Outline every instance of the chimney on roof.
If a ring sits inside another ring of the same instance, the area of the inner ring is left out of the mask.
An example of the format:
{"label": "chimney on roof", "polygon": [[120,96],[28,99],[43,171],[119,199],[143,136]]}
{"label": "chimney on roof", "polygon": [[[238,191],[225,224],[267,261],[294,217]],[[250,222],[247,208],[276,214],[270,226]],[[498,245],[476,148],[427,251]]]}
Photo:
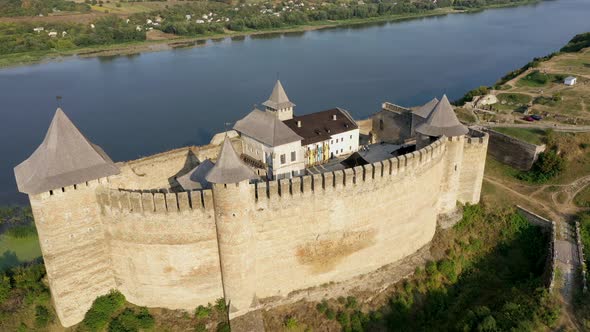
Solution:
{"label": "chimney on roof", "polygon": [[300,128],[302,127],[302,123],[299,119],[297,122],[297,127]]}
{"label": "chimney on roof", "polygon": [[333,121],[337,120],[337,115],[335,114],[332,115],[332,120],[335,120]]}

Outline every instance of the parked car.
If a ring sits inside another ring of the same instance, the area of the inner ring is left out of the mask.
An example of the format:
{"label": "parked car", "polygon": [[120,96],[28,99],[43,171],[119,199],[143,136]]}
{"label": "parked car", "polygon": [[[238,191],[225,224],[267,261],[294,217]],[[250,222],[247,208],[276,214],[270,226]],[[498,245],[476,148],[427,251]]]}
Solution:
{"label": "parked car", "polygon": [[535,115],[530,116],[535,120],[540,121],[538,120],[542,120],[542,116],[538,115],[535,114]]}
{"label": "parked car", "polygon": [[535,121],[533,117],[529,116],[525,116],[524,118],[523,116],[523,120],[530,122],[531,122]]}

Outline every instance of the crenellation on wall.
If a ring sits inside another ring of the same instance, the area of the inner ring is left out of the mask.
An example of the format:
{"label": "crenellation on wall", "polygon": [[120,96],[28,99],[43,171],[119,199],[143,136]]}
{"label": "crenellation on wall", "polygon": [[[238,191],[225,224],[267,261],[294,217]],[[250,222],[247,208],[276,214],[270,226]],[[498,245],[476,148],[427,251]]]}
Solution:
{"label": "crenellation on wall", "polygon": [[268,189],[268,196],[270,200],[276,200],[280,199],[280,190],[279,181],[268,181],[266,182]]}
{"label": "crenellation on wall", "polygon": [[303,194],[302,184],[302,180],[301,176],[295,176],[290,179],[290,192],[293,197],[300,196]]}
{"label": "crenellation on wall", "polygon": [[267,180],[266,180],[262,182],[258,181],[253,183],[255,187],[256,200],[259,201],[268,198],[268,191]]}
{"label": "crenellation on wall", "polygon": [[131,192],[129,196],[131,211],[131,212],[136,213],[143,213],[142,198],[142,197],[141,193],[137,192]]}
{"label": "crenellation on wall", "polygon": [[354,185],[356,180],[355,179],[355,174],[353,169],[351,168],[346,168],[348,169],[344,169],[344,186],[347,187]]}
{"label": "crenellation on wall", "polygon": [[202,198],[200,202],[202,204],[198,205],[196,204],[192,205],[193,209],[201,209],[207,211],[212,211],[214,208],[213,198],[213,194],[211,189],[204,189],[206,190],[199,191]]}
{"label": "crenellation on wall", "polygon": [[120,192],[119,201],[121,211],[128,211],[131,209],[130,198],[130,192],[124,191],[125,192]]}
{"label": "crenellation on wall", "polygon": [[155,213],[166,213],[167,211],[165,194],[163,193],[154,193],[154,195]]}
{"label": "crenellation on wall", "polygon": [[141,193],[142,205],[142,213],[147,214],[154,213],[155,211],[155,206],[154,197],[153,193]]}
{"label": "crenellation on wall", "polygon": [[168,214],[169,213],[174,213],[179,212],[179,208],[178,201],[176,193],[167,193],[169,194],[165,194],[166,204]]}
{"label": "crenellation on wall", "polygon": [[344,186],[344,172],[341,170],[337,170],[333,172],[334,186],[335,189],[338,190],[342,190]]}
{"label": "crenellation on wall", "polygon": [[302,187],[303,195],[307,196],[311,194],[313,194],[313,177],[309,175],[306,175],[302,177]]}
{"label": "crenellation on wall", "polygon": [[317,193],[318,193],[324,190],[323,178],[322,174],[313,174],[312,176],[311,174],[312,180],[312,187],[314,192]]}
{"label": "crenellation on wall", "polygon": [[192,210],[189,199],[189,192],[185,191],[177,193],[177,197],[178,203],[179,212],[184,213],[190,212]]}

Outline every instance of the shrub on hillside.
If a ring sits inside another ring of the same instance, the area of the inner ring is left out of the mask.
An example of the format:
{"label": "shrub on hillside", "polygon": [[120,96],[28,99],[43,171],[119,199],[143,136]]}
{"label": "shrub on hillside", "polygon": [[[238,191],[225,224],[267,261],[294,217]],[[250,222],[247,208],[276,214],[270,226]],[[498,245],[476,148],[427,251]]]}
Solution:
{"label": "shrub on hillside", "polygon": [[291,316],[286,318],[284,324],[287,329],[292,330],[298,328],[299,324],[299,323],[296,317]]}
{"label": "shrub on hillside", "polygon": [[2,275],[1,277],[0,275],[0,304],[4,303],[8,298],[10,291],[12,287],[11,286],[10,278],[6,275]]}
{"label": "shrub on hillside", "polygon": [[133,332],[138,331],[141,329],[148,329],[154,327],[154,319],[145,307],[139,308],[139,312],[135,312],[135,310],[128,308],[126,309],[110,321],[108,329],[109,332]]}
{"label": "shrub on hillside", "polygon": [[565,160],[553,150],[549,150],[540,154],[538,159],[530,170],[526,172],[522,172],[517,175],[518,178],[525,181],[535,183],[543,183],[560,174],[565,169]]}
{"label": "shrub on hillside", "polygon": [[210,303],[207,307],[203,306],[204,305],[199,305],[195,311],[195,317],[198,319],[202,319],[207,318],[211,315],[212,311],[212,307]]}
{"label": "shrub on hillside", "polygon": [[95,299],[91,307],[87,312],[82,323],[85,327],[92,331],[102,331],[107,325],[112,315],[118,310],[122,308],[125,303],[125,297],[119,291],[113,290],[105,295],[100,296]]}
{"label": "shrub on hillside", "polygon": [[216,300],[216,302],[215,307],[218,313],[221,314],[225,314],[227,311],[227,305],[224,298],[220,298]]}
{"label": "shrub on hillside", "polygon": [[39,328],[43,328],[47,326],[48,324],[52,319],[50,311],[44,306],[40,305],[35,306],[35,326]]}

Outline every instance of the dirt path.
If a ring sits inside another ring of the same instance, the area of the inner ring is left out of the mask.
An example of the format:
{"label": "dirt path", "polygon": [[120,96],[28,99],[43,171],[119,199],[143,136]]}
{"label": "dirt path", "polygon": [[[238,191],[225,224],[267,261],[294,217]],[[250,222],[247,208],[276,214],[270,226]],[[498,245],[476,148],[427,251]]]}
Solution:
{"label": "dirt path", "polygon": [[[558,285],[560,300],[563,305],[565,314],[562,318],[566,324],[576,328],[577,330],[582,331],[574,313],[573,306],[574,296],[576,287],[579,287],[576,280],[576,274],[581,264],[577,252],[575,229],[569,222],[578,211],[582,210],[574,204],[573,200],[576,195],[590,184],[590,175],[579,178],[568,184],[558,185],[541,185],[531,194],[523,194],[496,178],[485,176],[484,180],[494,185],[515,195],[548,216],[557,223],[557,237],[555,245],[556,255],[556,267],[561,272],[557,274],[556,286]],[[551,194],[551,199],[554,206],[545,203],[534,196],[536,196],[551,187],[557,187],[561,189]],[[560,202],[556,199],[559,194],[563,194],[567,196],[564,202]],[[525,185],[525,187],[531,188],[537,186]]]}
{"label": "dirt path", "polygon": [[524,200],[532,206],[536,207],[535,208],[544,212],[544,214],[549,215],[550,219],[555,220],[562,220],[563,217],[557,214],[551,209],[546,205],[528,195],[523,194],[505,184],[500,180],[489,176],[485,176],[483,180],[493,184],[515,195]]}

